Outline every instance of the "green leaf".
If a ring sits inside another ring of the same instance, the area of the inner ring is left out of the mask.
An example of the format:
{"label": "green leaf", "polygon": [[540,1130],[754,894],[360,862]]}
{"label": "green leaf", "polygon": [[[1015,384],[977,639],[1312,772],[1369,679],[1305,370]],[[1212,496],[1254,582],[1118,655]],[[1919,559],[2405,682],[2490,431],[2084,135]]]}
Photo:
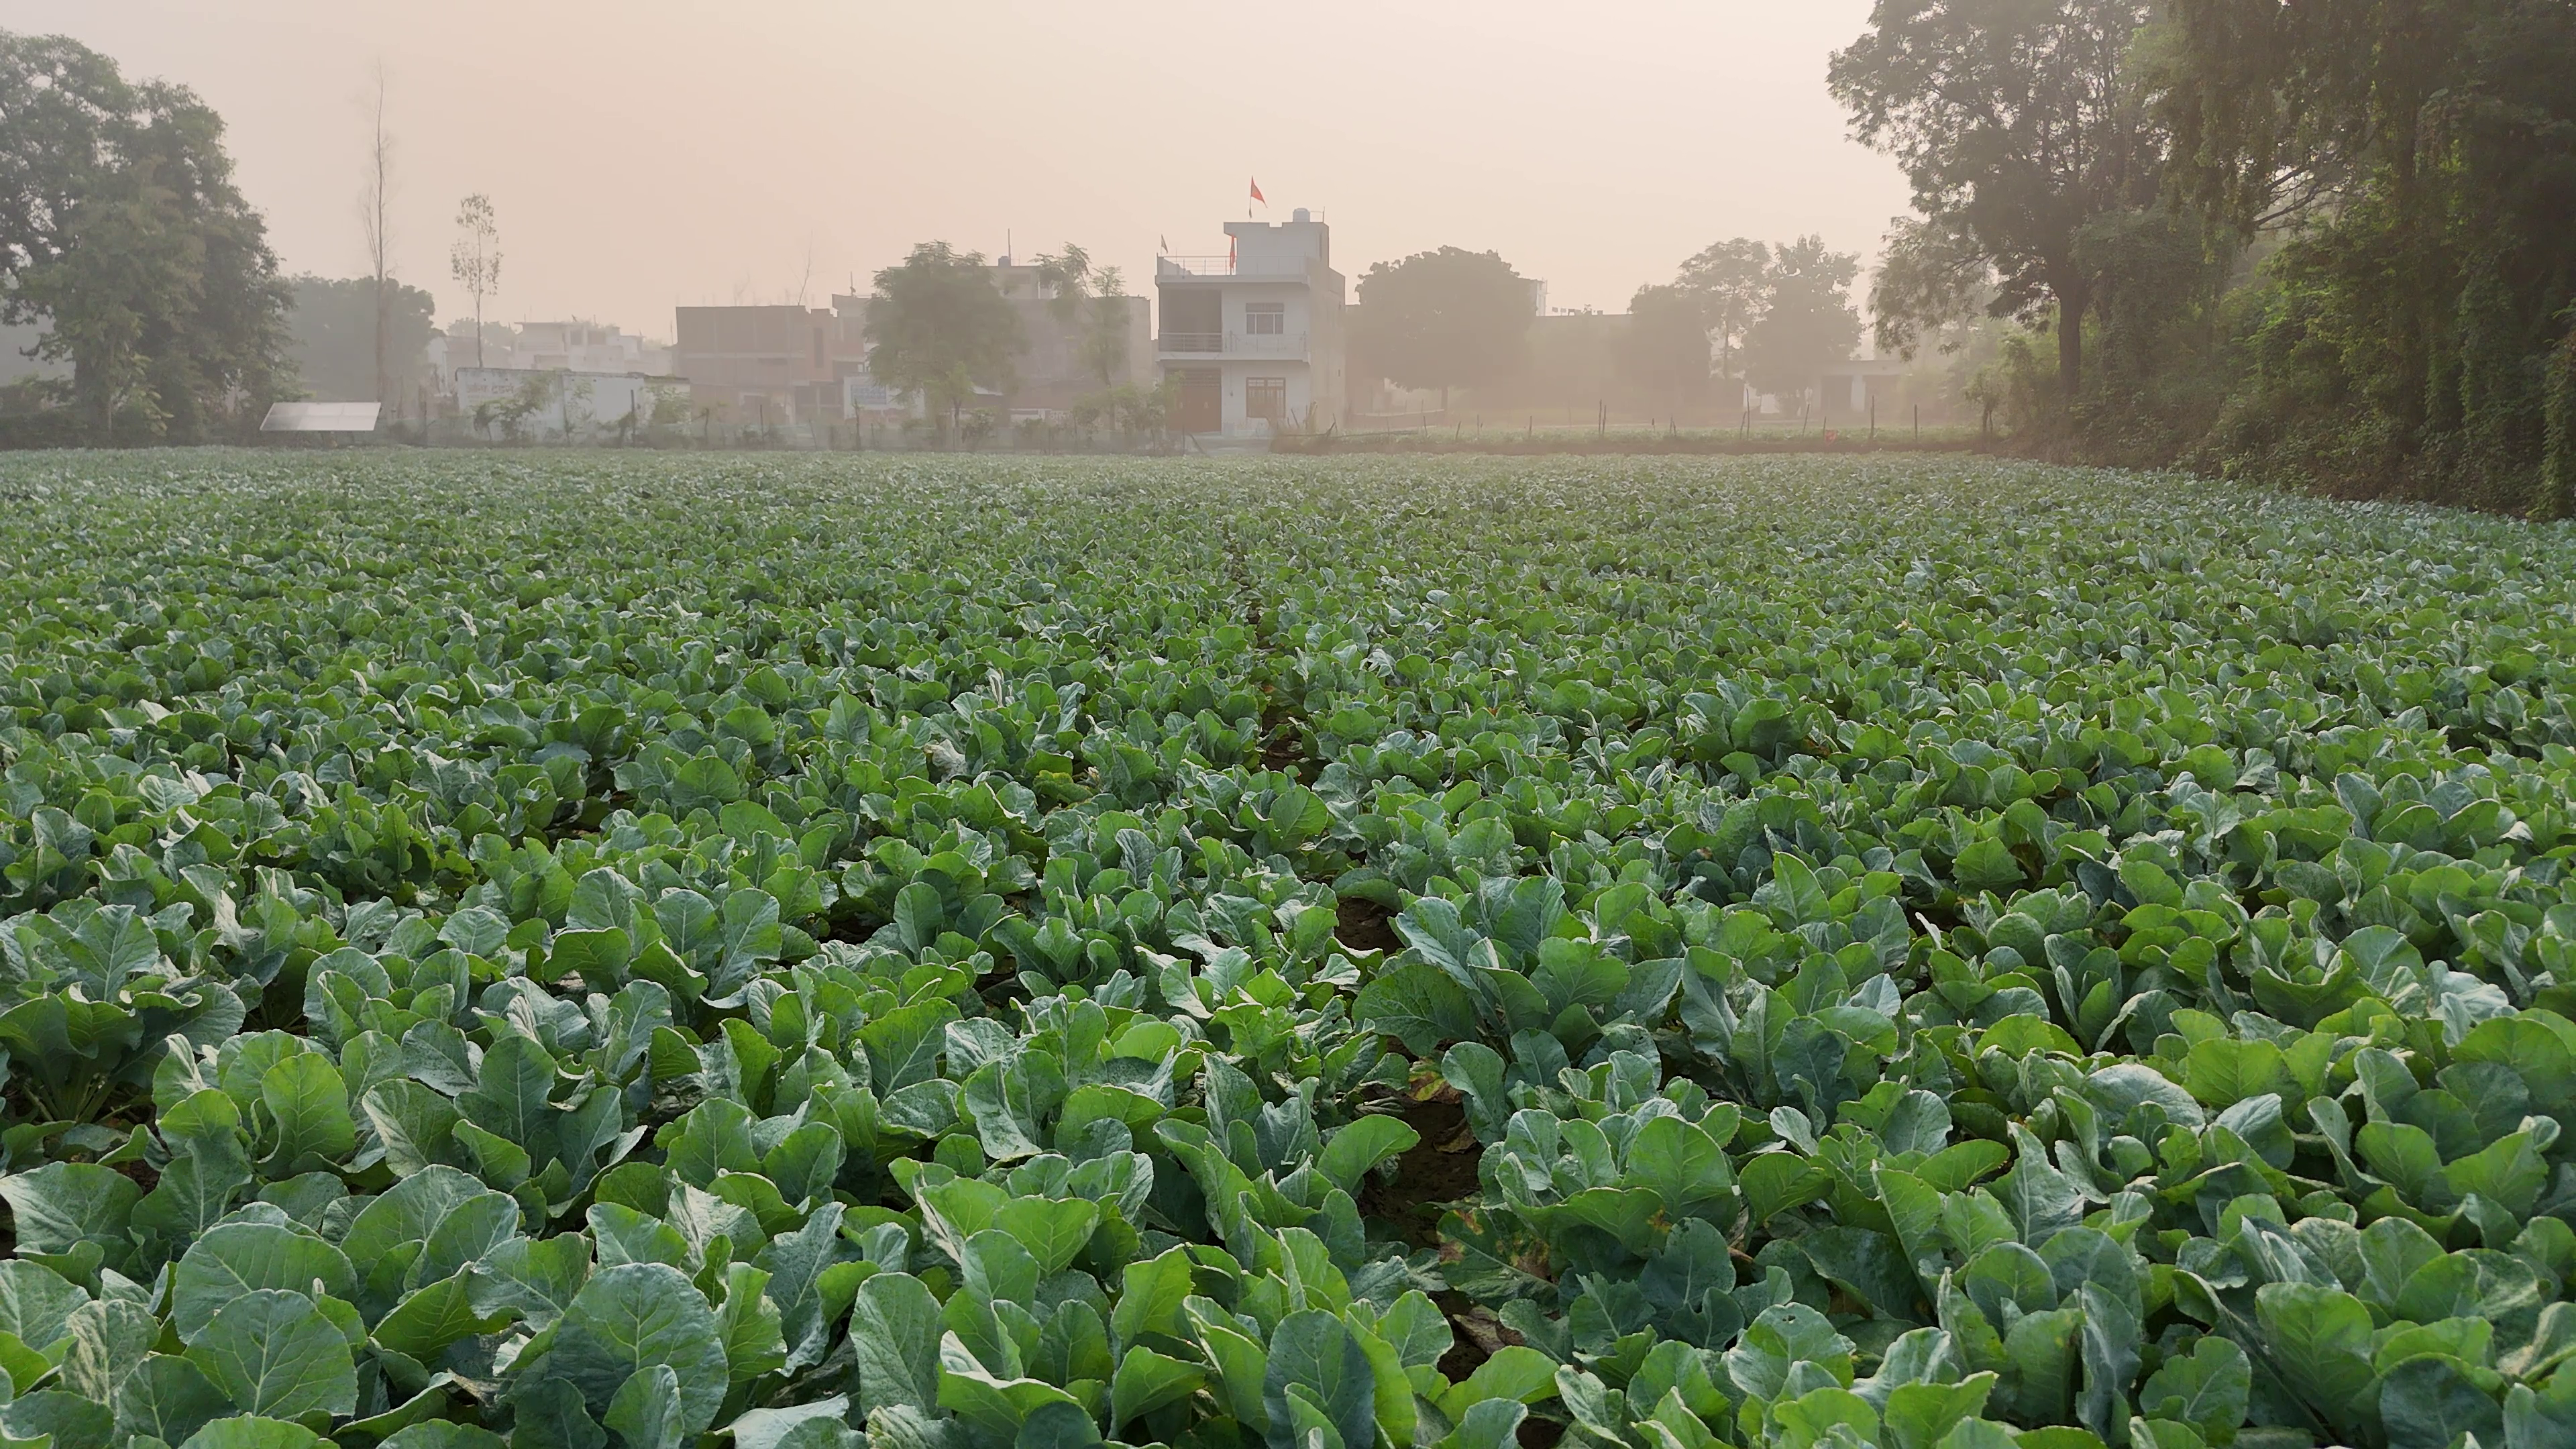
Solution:
{"label": "green leaf", "polygon": [[1365,1176],[1379,1164],[1411,1149],[1421,1141],[1419,1132],[1395,1117],[1380,1114],[1362,1115],[1327,1139],[1314,1164],[1331,1183],[1356,1195]]}
{"label": "green leaf", "polygon": [[743,1414],[728,1427],[737,1449],[842,1449],[845,1441],[841,1432],[816,1436],[816,1430],[827,1426],[834,1431],[845,1431],[849,1399],[843,1394],[772,1409],[754,1409]]}
{"label": "green leaf", "polygon": [[270,1147],[259,1163],[262,1175],[273,1182],[307,1172],[335,1170],[356,1147],[356,1126],[348,1106],[347,1088],[337,1068],[317,1050],[292,1055],[268,1068],[260,1080],[260,1103],[268,1125],[260,1137]]}
{"label": "green leaf", "polygon": [[1100,1211],[1096,1203],[1075,1199],[1017,1198],[1002,1205],[994,1214],[993,1227],[1016,1241],[1036,1262],[1041,1277],[1050,1276],[1066,1268],[1086,1247],[1099,1221]]}
{"label": "green leaf", "polygon": [[0,1410],[0,1432],[12,1439],[45,1445],[50,1440],[49,1449],[110,1449],[116,1430],[110,1407],[64,1389],[44,1389],[18,1398]]}
{"label": "green leaf", "polygon": [[2505,1424],[2501,1407],[2491,1394],[2474,1383],[2454,1360],[2430,1356],[2411,1359],[2392,1368],[2379,1386],[2378,1407],[2390,1449],[2448,1449],[2470,1434],[2481,1444],[2501,1441]]}
{"label": "green leaf", "polygon": [[2257,1292],[2257,1317],[2267,1337],[2267,1354],[2274,1369],[2311,1409],[2346,1431],[2366,1422],[2372,1405],[2368,1391],[2377,1376],[2372,1365],[2372,1320],[2367,1309],[2347,1292],[2308,1284],[2275,1283],[2262,1286]]}
{"label": "green leaf", "polygon": [[2212,1334],[2198,1339],[2190,1353],[2171,1356],[2148,1378],[2137,1394],[2137,1409],[2144,1417],[2189,1423],[2209,1434],[2228,1433],[2244,1421],[2252,1383],[2252,1365],[2244,1351],[2228,1338]]}
{"label": "green leaf", "polygon": [[1326,1311],[1309,1310],[1290,1314],[1282,1320],[1271,1336],[1264,1387],[1264,1404],[1270,1418],[1270,1449],[1300,1449],[1291,1432],[1290,1389],[1302,1389],[1345,1445],[1366,1446],[1374,1443],[1376,1383],[1366,1352],[1337,1317]]}
{"label": "green leaf", "polygon": [[1466,1379],[1450,1387],[1442,1396],[1441,1407],[1453,1420],[1471,1411],[1472,1407],[1487,1400],[1503,1399],[1521,1403],[1536,1403],[1556,1395],[1555,1362],[1536,1350],[1522,1345],[1505,1345],[1476,1367]]}
{"label": "green leaf", "polygon": [[217,1419],[207,1424],[185,1440],[179,1449],[314,1449],[323,1442],[318,1435],[298,1424],[282,1421],[274,1417],[241,1416]]}
{"label": "green leaf", "polygon": [[1998,1375],[1984,1371],[1955,1384],[1914,1383],[1898,1386],[1890,1392],[1883,1412],[1887,1449],[1932,1449],[1962,1421],[1979,1415],[1996,1383]]}
{"label": "green leaf", "polygon": [[215,1313],[187,1349],[187,1356],[243,1413],[290,1419],[313,1413],[347,1415],[356,1411],[356,1373],[350,1345],[342,1330],[305,1294],[277,1289],[261,1289],[238,1296]]}
{"label": "green leaf", "polygon": [[502,1033],[485,1053],[474,1086],[458,1098],[460,1135],[467,1126],[498,1137],[524,1151],[534,1166],[541,1166],[553,1157],[555,1113],[549,1100],[557,1078],[556,1063],[539,1042],[514,1032]]}
{"label": "green leaf", "polygon": [[763,1294],[770,1275],[748,1264],[734,1263],[727,1268],[725,1298],[718,1311],[719,1332],[732,1383],[745,1384],[784,1365],[786,1357],[780,1309]]}
{"label": "green leaf", "polygon": [[1812,1201],[1824,1193],[1829,1181],[1825,1172],[1788,1153],[1773,1152],[1759,1154],[1747,1160],[1736,1175],[1753,1223],[1765,1223],[1780,1213]]}
{"label": "green leaf", "polygon": [[67,1334],[74,1312],[91,1303],[88,1294],[50,1269],[31,1261],[13,1260],[0,1261],[0,1330],[16,1335],[23,1343],[40,1349],[50,1347]]}
{"label": "green leaf", "polygon": [[504,1449],[506,1441],[490,1431],[473,1425],[444,1420],[432,1419],[408,1425],[384,1440],[378,1449]]}
{"label": "green leaf", "polygon": [[1111,1387],[1113,1429],[1124,1426],[1141,1415],[1183,1399],[1207,1381],[1207,1370],[1139,1346],[1130,1348],[1119,1363]]}
{"label": "green leaf", "polygon": [[356,1275],[346,1254],[315,1236],[266,1222],[232,1222],[219,1225],[197,1240],[179,1260],[172,1282],[171,1324],[183,1341],[194,1342],[220,1309],[245,1294],[266,1289],[283,1289],[311,1296],[318,1281],[321,1292],[346,1299],[355,1295]]}
{"label": "green leaf", "polygon": [[234,1412],[234,1405],[221,1388],[194,1362],[178,1356],[154,1353],[144,1356],[120,1382],[112,1404],[118,1433],[156,1438],[166,1443],[185,1443],[210,1421]]}
{"label": "green leaf", "polygon": [[431,1361],[450,1345],[468,1337],[495,1332],[509,1321],[505,1316],[476,1313],[468,1276],[461,1273],[441,1279],[408,1295],[378,1322],[371,1336],[376,1345],[424,1362]]}
{"label": "green leaf", "polygon": [[618,1436],[625,1449],[680,1449],[690,1441],[678,1375],[670,1365],[657,1363],[644,1366],[627,1379],[615,1395],[604,1417],[605,1426]]}
{"label": "green leaf", "polygon": [[134,1181],[112,1168],[95,1164],[58,1162],[0,1179],[0,1195],[12,1208],[18,1251],[69,1255],[84,1241],[98,1244],[110,1265],[128,1261],[127,1227],[142,1191]]}
{"label": "green leaf", "polygon": [[941,1307],[926,1285],[907,1273],[880,1273],[859,1285],[852,1311],[850,1345],[854,1353],[858,1401],[864,1414],[872,1416],[882,1407],[897,1404],[927,1413],[940,1406]]}
{"label": "green leaf", "polygon": [[710,1425],[729,1385],[728,1368],[715,1314],[699,1291],[676,1269],[659,1263],[629,1263],[602,1268],[584,1284],[564,1313],[546,1359],[551,1372],[575,1385],[595,1412],[604,1413],[631,1376],[651,1365],[667,1365],[677,1374],[685,1431],[694,1435]]}
{"label": "green leaf", "polygon": [[1379,975],[1362,987],[1353,1005],[1353,1016],[1364,1029],[1399,1039],[1416,1057],[1432,1056],[1444,1042],[1469,1039],[1476,1035],[1474,1004],[1464,988],[1435,965],[1412,961]]}
{"label": "green leaf", "polygon": [[1134,1343],[1145,1334],[1156,1333],[1179,1337],[1184,1331],[1183,1304],[1195,1290],[1195,1273],[1186,1247],[1173,1247],[1155,1258],[1129,1264],[1123,1270],[1122,1289],[1111,1319],[1111,1327],[1120,1343]]}
{"label": "green leaf", "polygon": [[938,1380],[939,1406],[953,1411],[970,1424],[988,1434],[1016,1439],[1023,1425],[1040,1409],[1052,1403],[1080,1407],[1065,1390],[1033,1379],[997,1377],[985,1370],[952,1332],[940,1338]]}
{"label": "green leaf", "polygon": [[758,1252],[754,1265],[769,1275],[768,1296],[777,1305],[786,1356],[781,1368],[790,1373],[822,1360],[839,1313],[848,1310],[846,1298],[836,1305],[828,1301],[823,1289],[826,1274],[836,1266],[855,1260],[856,1252],[839,1236],[845,1209],[833,1201],[818,1208],[796,1232],[775,1238]]}

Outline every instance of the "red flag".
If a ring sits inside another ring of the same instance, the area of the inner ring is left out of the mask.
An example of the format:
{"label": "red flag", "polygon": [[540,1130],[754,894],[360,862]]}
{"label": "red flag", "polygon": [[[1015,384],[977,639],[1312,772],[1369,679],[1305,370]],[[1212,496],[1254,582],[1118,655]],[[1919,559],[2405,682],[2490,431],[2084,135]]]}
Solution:
{"label": "red flag", "polygon": [[1257,177],[1251,181],[1250,196],[1252,200],[1266,205],[1266,200],[1257,183]]}

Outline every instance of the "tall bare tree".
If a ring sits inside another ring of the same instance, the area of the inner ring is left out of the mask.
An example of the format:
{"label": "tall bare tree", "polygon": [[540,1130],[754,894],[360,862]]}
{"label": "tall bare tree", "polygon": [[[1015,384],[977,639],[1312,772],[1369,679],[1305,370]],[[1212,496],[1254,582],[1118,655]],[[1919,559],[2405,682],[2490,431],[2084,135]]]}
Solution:
{"label": "tall bare tree", "polygon": [[462,199],[456,221],[461,234],[451,249],[451,275],[474,299],[476,366],[483,366],[483,304],[486,297],[496,293],[502,258],[498,245],[497,221],[493,205],[487,195],[476,193]]}
{"label": "tall bare tree", "polygon": [[394,298],[391,268],[392,229],[391,202],[394,143],[387,122],[388,77],[381,60],[374,69],[372,91],[366,102],[370,118],[367,171],[358,208],[373,281],[374,323],[374,397],[381,404],[393,402],[389,349]]}

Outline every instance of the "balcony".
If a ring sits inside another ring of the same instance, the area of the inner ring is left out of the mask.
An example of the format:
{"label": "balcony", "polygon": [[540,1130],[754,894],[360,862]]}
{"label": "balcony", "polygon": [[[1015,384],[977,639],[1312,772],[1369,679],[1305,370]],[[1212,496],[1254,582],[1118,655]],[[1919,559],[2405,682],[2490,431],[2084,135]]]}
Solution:
{"label": "balcony", "polygon": [[1308,334],[1303,332],[1259,334],[1230,331],[1222,333],[1202,332],[1166,332],[1157,340],[1160,355],[1229,358],[1302,360],[1308,356]]}

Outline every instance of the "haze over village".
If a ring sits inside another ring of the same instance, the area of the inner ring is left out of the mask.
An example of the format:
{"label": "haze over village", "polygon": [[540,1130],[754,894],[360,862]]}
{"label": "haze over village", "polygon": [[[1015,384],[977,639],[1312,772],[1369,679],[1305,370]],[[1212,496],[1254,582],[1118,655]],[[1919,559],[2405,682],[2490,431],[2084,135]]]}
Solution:
{"label": "haze over village", "polygon": [[[220,14],[185,5],[79,6],[24,0],[0,6],[0,26],[62,31],[203,95],[223,114],[245,192],[263,207],[294,292],[291,351],[309,399],[380,403],[384,421],[487,440],[594,437],[653,424],[825,443],[950,422],[986,432],[1101,424],[1145,408],[1180,431],[1221,437],[1430,426],[1696,425],[1951,420],[1969,368],[1867,361],[1865,265],[1906,192],[1892,166],[1849,138],[1823,83],[1823,46],[1860,22],[1865,4],[1825,3],[1785,19],[1754,5],[1634,6],[1635,35],[1733,56],[1725,95],[1688,84],[1672,62],[1591,30],[1543,43],[1555,22],[1539,7],[1327,7],[1297,35],[1218,13],[1180,27],[1158,6],[1097,6],[1080,17],[1003,5],[992,22],[825,5],[764,7],[775,58],[756,73],[689,63],[704,29],[671,7],[461,5],[434,28],[298,2]],[[874,359],[869,321],[939,280],[915,266],[925,250],[981,272],[1000,301],[979,322],[942,322],[929,366]],[[1371,53],[1409,44],[1479,60],[1384,87]],[[1488,314],[1477,335],[1426,341],[1422,319],[1445,310]],[[1117,36],[1125,26],[1198,59],[1142,64]],[[952,60],[991,78],[968,95],[920,78]],[[25,326],[0,355],[0,381],[32,370]],[[575,69],[540,59],[577,34],[599,59]]]}

